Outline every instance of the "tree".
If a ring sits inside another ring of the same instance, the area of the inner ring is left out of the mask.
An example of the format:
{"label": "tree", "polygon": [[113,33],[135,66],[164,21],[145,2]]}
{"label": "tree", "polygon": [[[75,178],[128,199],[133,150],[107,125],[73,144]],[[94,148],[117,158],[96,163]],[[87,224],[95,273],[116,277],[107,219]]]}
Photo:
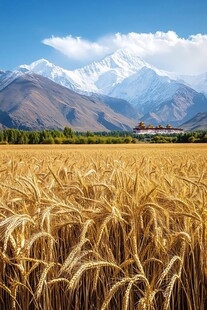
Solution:
{"label": "tree", "polygon": [[188,139],[189,144],[190,143],[194,143],[196,139],[194,136],[190,136]]}
{"label": "tree", "polygon": [[94,133],[90,131],[87,131],[86,134],[87,137],[93,137],[94,135]]}
{"label": "tree", "polygon": [[0,131],[0,141],[1,143],[4,139],[3,131]]}
{"label": "tree", "polygon": [[207,143],[207,134],[206,134],[202,137],[201,142],[203,143]]}
{"label": "tree", "polygon": [[19,130],[19,133],[17,141],[18,144],[28,144],[29,140],[28,133],[25,131],[21,130],[20,132]]}
{"label": "tree", "polygon": [[54,129],[52,130],[51,131],[51,136],[54,138],[60,138],[64,137],[64,136],[63,132],[59,130]]}
{"label": "tree", "polygon": [[37,131],[33,131],[29,133],[29,144],[39,144],[40,142],[40,133]]}
{"label": "tree", "polygon": [[132,142],[132,138],[129,136],[127,137],[125,137],[123,141],[124,143],[128,143],[127,144]]}
{"label": "tree", "polygon": [[69,127],[66,126],[63,131],[64,136],[68,138],[73,138],[75,134],[74,134],[73,130]]}
{"label": "tree", "polygon": [[46,139],[48,139],[52,137],[51,134],[52,133],[48,130],[44,130],[40,132],[40,143],[41,143]]}
{"label": "tree", "polygon": [[18,138],[20,134],[20,131],[16,129],[6,129],[3,131],[4,139],[2,139],[8,141],[8,142],[13,144],[18,143]]}
{"label": "tree", "polygon": [[55,142],[53,137],[51,137],[44,139],[42,142],[42,144],[54,144]]}

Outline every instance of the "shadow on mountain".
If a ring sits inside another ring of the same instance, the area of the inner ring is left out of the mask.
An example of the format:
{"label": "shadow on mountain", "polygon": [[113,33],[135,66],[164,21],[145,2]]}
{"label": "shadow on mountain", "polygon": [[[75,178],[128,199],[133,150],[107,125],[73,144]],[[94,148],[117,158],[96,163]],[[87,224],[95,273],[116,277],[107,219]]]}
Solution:
{"label": "shadow on mountain", "polygon": [[[98,112],[97,115],[98,113],[98,117],[97,119],[98,123],[99,123],[105,127],[106,129],[111,130],[120,130],[120,127],[115,125],[112,123],[106,120],[105,115],[105,113],[103,112]],[[130,127],[129,128],[130,130]]]}
{"label": "shadow on mountain", "polygon": [[14,126],[12,118],[10,117],[8,113],[1,110],[0,111],[0,122],[3,126],[7,127],[11,127]]}

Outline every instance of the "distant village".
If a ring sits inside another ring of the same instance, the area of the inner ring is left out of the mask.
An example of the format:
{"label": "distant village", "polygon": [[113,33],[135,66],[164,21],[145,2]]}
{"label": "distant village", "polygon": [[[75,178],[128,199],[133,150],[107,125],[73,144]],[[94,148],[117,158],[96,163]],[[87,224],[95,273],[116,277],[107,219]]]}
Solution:
{"label": "distant village", "polygon": [[144,122],[140,122],[138,125],[133,128],[133,132],[137,134],[167,134],[182,133],[183,131],[183,129],[181,128],[176,128],[172,127],[169,123],[166,127],[164,127],[161,125],[159,125],[155,127],[151,124],[150,123],[147,127]]}

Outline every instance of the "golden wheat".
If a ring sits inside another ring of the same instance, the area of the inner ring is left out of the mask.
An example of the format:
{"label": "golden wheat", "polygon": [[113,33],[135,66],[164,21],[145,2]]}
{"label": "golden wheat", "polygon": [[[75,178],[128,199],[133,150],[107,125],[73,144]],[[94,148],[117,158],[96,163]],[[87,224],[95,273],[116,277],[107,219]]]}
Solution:
{"label": "golden wheat", "polygon": [[128,310],[142,309],[153,310],[205,310],[207,306],[207,145],[188,145],[133,145],[85,146],[54,145],[47,148],[43,146],[1,146],[0,155],[0,309],[68,310]]}

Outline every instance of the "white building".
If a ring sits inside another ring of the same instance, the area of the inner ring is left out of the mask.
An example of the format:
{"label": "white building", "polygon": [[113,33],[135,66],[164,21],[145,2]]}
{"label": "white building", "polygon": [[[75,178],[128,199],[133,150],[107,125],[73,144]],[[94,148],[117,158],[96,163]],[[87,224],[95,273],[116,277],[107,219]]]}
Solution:
{"label": "white building", "polygon": [[151,124],[147,126],[146,127],[144,122],[140,122],[138,126],[136,126],[133,128],[133,132],[137,134],[172,134],[177,133],[175,134],[182,133],[183,133],[183,129],[181,128],[174,128],[169,124],[165,127],[164,127],[161,125],[154,127]]}

